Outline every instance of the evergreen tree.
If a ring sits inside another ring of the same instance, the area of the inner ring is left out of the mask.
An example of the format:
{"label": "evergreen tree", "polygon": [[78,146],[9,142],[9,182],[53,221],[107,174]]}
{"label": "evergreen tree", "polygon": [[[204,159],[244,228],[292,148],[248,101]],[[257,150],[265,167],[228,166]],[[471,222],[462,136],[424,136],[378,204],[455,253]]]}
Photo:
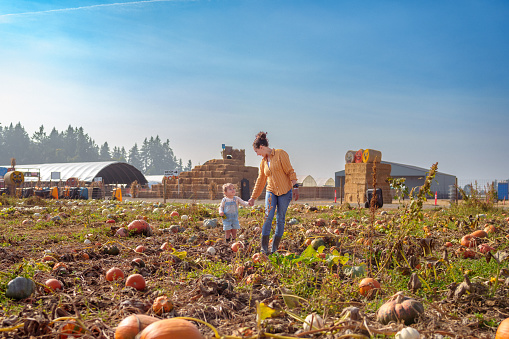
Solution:
{"label": "evergreen tree", "polygon": [[11,124],[7,127],[0,126],[0,161],[7,165],[11,158],[16,158],[17,164],[42,163],[106,161],[112,160],[121,161],[127,161],[141,171],[147,174],[163,174],[165,170],[190,171],[193,167],[190,159],[184,169],[181,159],[176,159],[168,139],[163,143],[158,135],[155,137],[145,138],[141,150],[136,143],[127,153],[125,147],[114,147],[113,152],[111,152],[107,141],[100,148],[84,131],[82,127],[76,128],[69,125],[64,132],[60,132],[54,127],[48,135],[43,124],[30,138],[19,121],[16,125]]}
{"label": "evergreen tree", "polygon": [[126,154],[125,149],[123,146],[122,148],[115,146],[114,148],[111,156],[112,160],[125,162],[126,160]]}
{"label": "evergreen tree", "polygon": [[45,143],[47,143],[48,137],[44,129],[44,125],[41,125],[38,131],[34,132],[32,136],[32,149],[33,161],[29,161],[34,164],[46,162],[45,153]]}
{"label": "evergreen tree", "polygon": [[107,142],[105,142],[101,147],[100,149],[99,158],[102,161],[110,161],[111,159],[111,155],[109,146]]}
{"label": "evergreen tree", "polygon": [[16,158],[17,164],[27,164],[30,159],[31,143],[30,138],[28,134],[18,121],[18,123],[14,127],[12,122],[9,127],[3,129],[4,139],[4,143],[2,149],[4,150],[3,159]]}
{"label": "evergreen tree", "polygon": [[81,128],[76,129],[77,145],[76,153],[76,157],[71,161],[76,162],[80,162],[99,161],[99,148],[95,143],[88,135],[84,133],[83,127],[79,127]]}
{"label": "evergreen tree", "polygon": [[191,171],[192,169],[192,164],[191,160],[189,160],[186,166],[183,170],[184,171]]}
{"label": "evergreen tree", "polygon": [[137,143],[135,143],[133,147],[129,150],[128,161],[128,163],[135,167],[136,168],[141,171],[143,171],[143,165],[138,148]]}
{"label": "evergreen tree", "polygon": [[66,158],[63,147],[64,147],[63,133],[59,133],[54,127],[48,137],[47,145],[45,145],[45,149],[47,153],[47,162],[54,163],[59,163],[66,162]]}
{"label": "evergreen tree", "polygon": [[150,168],[152,161],[150,153],[150,146],[149,141],[145,138],[142,145],[139,154],[140,152],[140,159],[142,163],[142,167],[141,168],[144,173],[148,174],[148,169]]}

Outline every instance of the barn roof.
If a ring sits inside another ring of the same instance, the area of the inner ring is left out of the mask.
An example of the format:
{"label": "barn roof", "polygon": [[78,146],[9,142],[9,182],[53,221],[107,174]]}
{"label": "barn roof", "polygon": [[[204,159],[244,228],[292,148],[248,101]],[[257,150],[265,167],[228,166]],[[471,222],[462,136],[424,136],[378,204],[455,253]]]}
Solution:
{"label": "barn roof", "polygon": [[[104,162],[91,162],[69,163],[55,163],[39,164],[17,165],[15,169],[23,172],[40,171],[40,181],[51,181],[51,172],[60,172],[60,180],[64,181],[73,177],[77,178],[81,181],[90,182],[94,181],[94,178],[101,177],[104,184],[130,184],[136,180],[143,185],[147,183],[145,176],[135,167],[125,162],[111,161]],[[37,178],[26,177],[25,181],[32,181],[37,180]]]}

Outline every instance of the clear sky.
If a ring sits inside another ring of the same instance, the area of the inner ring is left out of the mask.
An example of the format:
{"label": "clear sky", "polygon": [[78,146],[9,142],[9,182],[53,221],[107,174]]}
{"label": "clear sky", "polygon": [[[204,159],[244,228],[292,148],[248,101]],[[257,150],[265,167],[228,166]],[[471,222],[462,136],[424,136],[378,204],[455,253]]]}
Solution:
{"label": "clear sky", "polygon": [[129,148],[151,136],[169,139],[176,156],[195,165],[220,157],[222,143],[246,150],[246,165],[257,166],[261,159],[251,150],[255,134],[262,130],[268,132],[270,147],[286,149],[298,174],[334,178],[334,172],[344,169],[346,151],[370,148],[381,151],[383,160],[428,168],[436,161],[440,172],[456,175],[460,179],[509,179],[509,1],[456,0],[446,1],[199,0],[193,1],[17,0],[0,2],[0,122],[3,127],[20,122],[31,136],[43,124],[48,134],[53,127],[62,132],[69,126],[82,127],[96,143]]}

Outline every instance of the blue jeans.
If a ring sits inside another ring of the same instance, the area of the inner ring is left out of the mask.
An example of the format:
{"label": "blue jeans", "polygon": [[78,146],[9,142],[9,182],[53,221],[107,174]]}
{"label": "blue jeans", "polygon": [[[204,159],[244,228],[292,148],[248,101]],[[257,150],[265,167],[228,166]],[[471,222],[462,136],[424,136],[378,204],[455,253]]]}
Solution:
{"label": "blue jeans", "polygon": [[271,231],[272,226],[272,222],[277,207],[276,224],[275,237],[282,237],[284,232],[285,218],[287,209],[292,199],[292,189],[290,191],[280,196],[278,196],[271,192],[267,191],[265,199],[265,208],[266,218],[262,228],[262,236],[269,236]]}

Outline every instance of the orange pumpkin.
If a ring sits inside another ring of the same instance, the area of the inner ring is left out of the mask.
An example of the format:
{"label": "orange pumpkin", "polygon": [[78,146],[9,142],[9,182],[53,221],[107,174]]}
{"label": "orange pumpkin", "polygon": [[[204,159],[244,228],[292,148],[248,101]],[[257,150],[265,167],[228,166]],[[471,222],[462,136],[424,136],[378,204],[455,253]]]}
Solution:
{"label": "orange pumpkin", "polygon": [[85,330],[73,320],[70,320],[70,321],[61,326],[59,332],[61,333],[59,336],[60,339],[67,339],[68,337],[73,338],[78,338],[85,334]]}
{"label": "orange pumpkin", "polygon": [[244,247],[244,245],[240,242],[236,242],[231,245],[231,248],[233,252],[237,252],[239,249],[243,249]]}
{"label": "orange pumpkin", "polygon": [[163,313],[169,312],[173,309],[173,305],[169,299],[168,298],[168,297],[163,295],[156,298],[153,303],[152,308],[154,312],[154,313],[159,315]]}
{"label": "orange pumpkin", "polygon": [[483,230],[477,230],[470,234],[474,237],[480,238],[484,238],[488,236],[487,232]]}
{"label": "orange pumpkin", "polygon": [[243,277],[245,269],[244,266],[238,266],[235,270],[235,274],[240,280]]}
{"label": "orange pumpkin", "polygon": [[497,229],[495,225],[491,224],[487,224],[486,226],[485,224],[484,231],[489,234],[496,233],[497,231]]}
{"label": "orange pumpkin", "polygon": [[509,338],[509,318],[507,318],[501,322],[498,327],[496,334],[495,339],[505,339]]}
{"label": "orange pumpkin", "polygon": [[469,247],[475,247],[477,243],[476,238],[470,234],[462,237],[460,242],[462,246]]}
{"label": "orange pumpkin", "polygon": [[265,254],[261,253],[254,253],[251,259],[253,262],[254,263],[259,263],[263,261],[267,261],[267,256]]}
{"label": "orange pumpkin", "polygon": [[140,339],[202,339],[204,338],[195,325],[189,321],[184,319],[174,318],[164,319],[153,323],[146,327],[140,334]]}
{"label": "orange pumpkin", "polygon": [[129,316],[121,321],[117,327],[115,333],[115,339],[134,339],[138,333],[139,333],[148,326],[153,323],[161,319],[141,314],[137,314]]}
{"label": "orange pumpkin", "polygon": [[372,278],[364,278],[359,284],[359,291],[362,296],[366,296],[366,295],[370,294],[370,291],[375,289],[379,290],[381,287],[380,283],[376,280]]}
{"label": "orange pumpkin", "polygon": [[62,284],[59,280],[55,279],[48,279],[45,283],[45,285],[48,287],[44,289],[46,292],[50,292],[55,291],[59,289],[62,289]]}
{"label": "orange pumpkin", "polygon": [[124,274],[122,270],[116,267],[113,267],[109,269],[106,274],[106,280],[108,281],[121,280],[124,278]]}
{"label": "orange pumpkin", "polygon": [[125,285],[127,287],[132,287],[136,289],[141,291],[145,289],[146,285],[146,282],[144,278],[141,274],[131,274],[127,279]]}
{"label": "orange pumpkin", "polygon": [[59,262],[55,264],[53,268],[53,271],[68,270],[68,265],[62,262]]}
{"label": "orange pumpkin", "polygon": [[150,227],[148,223],[144,220],[139,220],[139,219],[131,222],[127,227],[129,231],[134,233],[137,234],[145,233],[149,226]]}

